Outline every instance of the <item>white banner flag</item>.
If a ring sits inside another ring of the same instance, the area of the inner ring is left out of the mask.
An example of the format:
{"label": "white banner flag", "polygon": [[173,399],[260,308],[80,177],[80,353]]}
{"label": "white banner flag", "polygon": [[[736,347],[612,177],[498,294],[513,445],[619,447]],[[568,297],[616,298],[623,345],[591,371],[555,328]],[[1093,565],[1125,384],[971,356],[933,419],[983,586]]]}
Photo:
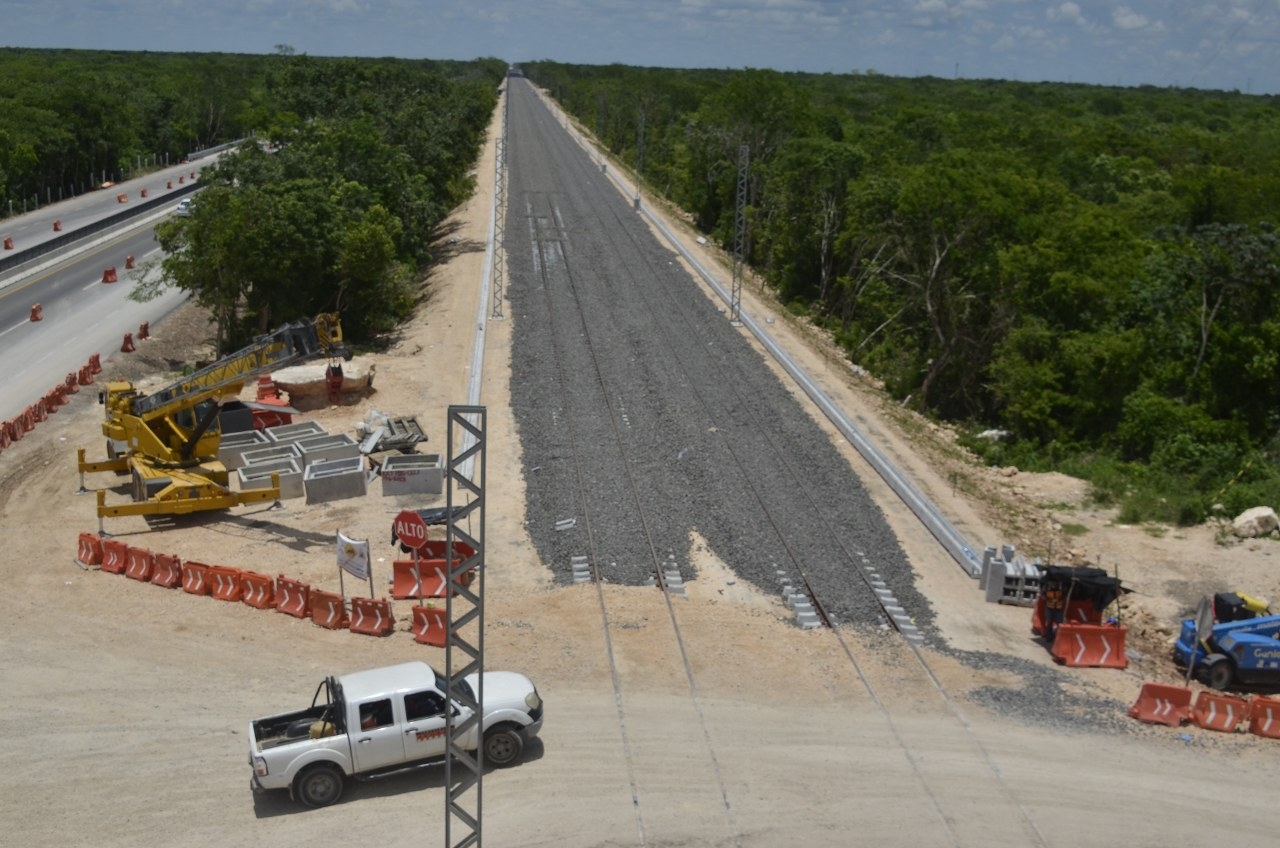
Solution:
{"label": "white banner flag", "polygon": [[370,548],[368,540],[360,541],[346,537],[342,532],[337,531],[337,562],[340,568],[351,574],[358,579],[365,580],[370,579]]}

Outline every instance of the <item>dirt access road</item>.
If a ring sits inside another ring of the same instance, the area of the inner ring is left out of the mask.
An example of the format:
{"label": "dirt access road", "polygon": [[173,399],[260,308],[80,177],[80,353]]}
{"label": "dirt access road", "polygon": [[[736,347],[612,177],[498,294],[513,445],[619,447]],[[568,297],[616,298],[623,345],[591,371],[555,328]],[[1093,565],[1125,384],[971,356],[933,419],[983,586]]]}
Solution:
{"label": "dirt access road", "polygon": [[[529,673],[548,701],[545,730],[520,766],[484,778],[484,829],[490,845],[1049,845],[1272,844],[1277,743],[1245,735],[1146,727],[1118,718],[1116,732],[1066,733],[977,705],[970,693],[1022,686],[1018,677],[963,665],[945,652],[925,652],[949,698],[920,686],[913,658],[891,634],[846,634],[861,665],[855,670],[827,632],[793,627],[778,597],[747,587],[707,551],[678,611],[697,677],[697,696],[673,663],[662,597],[653,590],[604,586],[622,691],[615,690],[594,586],[555,587],[524,537],[519,449],[506,399],[508,323],[490,322],[481,402],[488,408],[487,665]],[[78,533],[97,529],[91,496],[76,496],[75,447],[101,450],[98,407],[84,394],[0,458],[0,529],[9,552],[0,568],[8,595],[0,638],[0,817],[11,845],[309,845],[348,837],[400,845],[440,839],[444,818],[441,769],[355,786],[336,807],[306,812],[283,797],[251,798],[244,731],[250,718],[300,706],[323,675],[408,659],[441,660],[438,651],[414,643],[407,632],[408,606],[397,606],[400,630],[385,640],[325,630],[305,621],[81,569],[72,562]],[[1139,592],[1126,612],[1141,659],[1127,670],[1068,670],[1062,686],[1122,705],[1131,702],[1146,675],[1174,676],[1161,650],[1178,613],[1212,588],[1238,588],[1278,598],[1273,542],[1219,547],[1211,529],[1188,532],[1119,527],[1083,504],[1084,489],[1070,480],[974,470],[941,431],[905,416],[804,332],[779,318],[775,327],[812,373],[979,545],[1010,541],[1035,554],[1064,522],[1088,528],[1074,543],[1082,557],[1114,566]],[[478,169],[482,185],[451,222],[452,253],[425,283],[422,308],[387,354],[377,356],[377,393],[307,417],[345,433],[372,408],[419,416],[431,435],[430,451],[444,451],[445,408],[465,400],[490,197],[492,143]],[[188,558],[298,577],[320,588],[337,589],[333,531],[372,539],[378,582],[389,575],[391,518],[401,507],[439,505],[378,496],[376,483],[367,498],[313,506],[287,500],[283,509],[244,508],[207,520],[150,526],[139,518],[113,521],[108,529],[123,541]],[[865,474],[901,538],[949,646],[1053,665],[1028,632],[1028,610],[984,604],[977,588],[875,480]],[[113,355],[102,378],[129,376],[154,389],[208,332],[202,317],[190,309],[162,325],[136,355]],[[750,290],[745,308],[774,315]]]}

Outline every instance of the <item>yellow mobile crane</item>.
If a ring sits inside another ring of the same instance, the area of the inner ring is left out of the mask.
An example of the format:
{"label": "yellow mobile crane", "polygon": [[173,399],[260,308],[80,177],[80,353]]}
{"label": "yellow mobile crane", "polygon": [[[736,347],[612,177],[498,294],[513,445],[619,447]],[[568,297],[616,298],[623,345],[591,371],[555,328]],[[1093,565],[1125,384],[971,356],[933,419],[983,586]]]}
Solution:
{"label": "yellow mobile crane", "polygon": [[106,412],[103,427],[109,459],[87,463],[83,447],[78,452],[80,473],[113,471],[132,474],[132,503],[108,507],[103,490],[98,493],[98,517],[131,515],[187,514],[199,511],[228,508],[243,503],[276,500],[279,496],[278,484],[266,489],[238,492],[230,490],[228,469],[216,458],[221,436],[217,418],[223,398],[238,396],[244,385],[259,374],[320,355],[351,360],[352,352],[342,344],[342,330],[336,315],[328,313],[286,325],[255,339],[250,345],[149,395],[138,391],[131,382],[107,382],[98,397]]}

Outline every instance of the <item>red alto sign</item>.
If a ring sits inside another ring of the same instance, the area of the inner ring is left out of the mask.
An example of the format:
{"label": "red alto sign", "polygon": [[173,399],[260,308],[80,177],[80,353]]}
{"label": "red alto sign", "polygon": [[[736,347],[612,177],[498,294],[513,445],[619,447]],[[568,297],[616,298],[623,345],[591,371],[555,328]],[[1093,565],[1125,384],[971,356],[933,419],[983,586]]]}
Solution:
{"label": "red alto sign", "polygon": [[427,526],[419,514],[412,510],[404,510],[398,514],[394,521],[393,530],[396,537],[405,545],[414,549],[420,549],[425,546],[427,539]]}

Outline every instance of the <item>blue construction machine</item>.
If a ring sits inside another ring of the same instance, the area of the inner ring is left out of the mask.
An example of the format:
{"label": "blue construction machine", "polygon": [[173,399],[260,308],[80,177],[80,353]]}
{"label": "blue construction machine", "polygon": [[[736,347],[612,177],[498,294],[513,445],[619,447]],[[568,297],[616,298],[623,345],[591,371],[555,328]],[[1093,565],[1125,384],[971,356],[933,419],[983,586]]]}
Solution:
{"label": "blue construction machine", "polygon": [[1212,601],[1212,620],[1206,618],[1204,605],[1200,615],[1183,621],[1174,650],[1174,659],[1211,688],[1221,690],[1249,687],[1280,689],[1280,615],[1273,615],[1265,601],[1235,593],[1217,593]]}

